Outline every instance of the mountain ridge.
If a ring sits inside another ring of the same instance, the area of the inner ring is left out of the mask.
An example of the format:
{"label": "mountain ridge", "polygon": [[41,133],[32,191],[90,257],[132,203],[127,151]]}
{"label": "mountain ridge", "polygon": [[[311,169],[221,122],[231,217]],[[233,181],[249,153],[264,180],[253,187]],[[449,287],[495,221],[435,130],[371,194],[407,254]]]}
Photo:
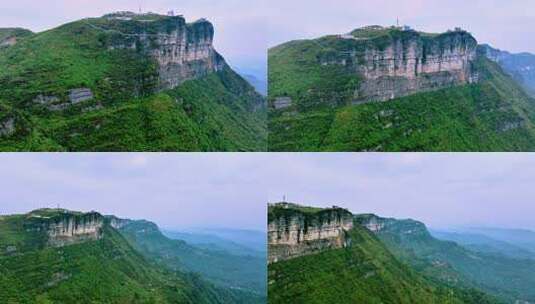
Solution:
{"label": "mountain ridge", "polygon": [[269,49],[269,83],[268,146],[271,151],[501,151],[533,151],[535,101],[515,79],[497,63],[484,56],[474,37],[460,28],[441,34],[427,34],[404,28],[371,28],[358,29],[359,34],[328,35],[317,39],[293,41]]}
{"label": "mountain ridge", "polygon": [[[269,290],[268,295],[270,303],[286,303],[291,300],[309,303],[361,303],[497,303],[494,299],[476,290],[450,287],[429,279],[396,258],[374,234],[356,220],[353,225],[343,228],[332,214],[338,212],[348,215],[342,208],[313,208],[289,203],[269,204],[270,217],[267,225],[283,224],[280,229],[268,229],[272,231],[284,231],[288,234],[298,235],[292,246],[312,246],[315,251],[305,254],[295,255],[288,258],[272,259],[268,265],[269,273]],[[285,254],[275,247],[280,245],[279,236],[273,234],[268,238],[270,254]],[[344,244],[335,246],[314,246],[319,242],[338,238],[342,236]],[[342,230],[337,236],[331,233],[333,224]],[[308,239],[306,231],[310,231],[318,238]],[[298,226],[302,229],[285,228],[290,226]],[[304,234],[292,232],[305,230]],[[318,221],[320,217],[326,222]],[[340,214],[339,220],[344,217]],[[325,231],[319,231],[324,227]]]}
{"label": "mountain ridge", "polygon": [[264,98],[248,83],[228,66],[223,58],[213,47],[214,27],[205,19],[188,24],[182,16],[132,15],[121,13],[71,22],[47,31],[30,35],[7,48],[0,49],[0,64],[5,67],[0,73],[0,105],[4,116],[0,117],[0,149],[10,151],[57,151],[236,151],[265,150]]}
{"label": "mountain ridge", "polygon": [[[158,261],[144,255],[135,249],[136,244],[128,240],[128,236],[115,228],[125,227],[137,221],[119,219],[113,216],[105,216],[94,211],[86,213],[70,211],[62,209],[39,209],[26,214],[4,216],[0,216],[0,289],[0,296],[12,303],[137,303],[260,303],[262,299],[243,291],[220,287],[209,282],[201,275],[162,266]],[[146,225],[150,224],[157,228],[152,222],[142,221]],[[99,237],[87,237],[88,233]],[[57,242],[57,236],[61,236],[61,242]]]}

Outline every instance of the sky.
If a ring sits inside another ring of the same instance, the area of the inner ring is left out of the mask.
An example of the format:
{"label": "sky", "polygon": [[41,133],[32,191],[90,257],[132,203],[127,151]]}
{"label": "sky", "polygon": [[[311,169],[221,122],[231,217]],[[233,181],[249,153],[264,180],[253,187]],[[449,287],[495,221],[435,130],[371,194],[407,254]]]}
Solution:
{"label": "sky", "polygon": [[131,154],[127,153],[109,154],[79,154],[75,153],[57,154],[40,153],[36,154],[14,153],[12,154],[0,154],[0,179],[0,214],[18,214],[45,207],[55,208],[59,206],[66,209],[86,212],[94,210],[104,214],[112,214],[122,218],[146,219],[157,223],[160,227],[171,230],[193,228],[221,228],[265,230],[267,218],[266,191],[260,187],[259,179],[254,170],[256,164],[252,156],[234,154],[189,153],[183,154]]}
{"label": "sky", "polygon": [[270,22],[268,46],[274,46],[289,40],[318,37],[329,34],[341,34],[366,25],[379,25],[388,26],[396,24],[397,17],[401,24],[406,24],[418,30],[430,32],[442,32],[459,26],[471,32],[480,43],[489,43],[495,47],[514,52],[530,52],[535,53],[535,41],[533,37],[535,30],[535,1],[531,0],[415,0],[294,0],[290,1],[282,0],[272,0],[276,4],[268,7],[268,15],[277,17]]}
{"label": "sky", "polygon": [[154,12],[165,14],[170,10],[174,10],[176,14],[183,14],[187,21],[191,22],[204,17],[213,23],[215,28],[215,47],[233,67],[240,71],[260,77],[266,73],[266,23],[262,8],[260,4],[263,0],[250,1],[246,0],[39,0],[0,0],[0,27],[22,27],[37,32],[57,27],[65,23],[88,17],[99,17],[107,13],[118,11],[131,11],[138,12],[140,5],[143,12]]}
{"label": "sky", "polygon": [[535,178],[535,154],[509,153],[500,154],[486,153],[446,153],[442,154],[426,153],[390,154],[359,153],[287,154],[277,158],[277,167],[281,172],[272,176],[269,188],[269,202],[276,202],[282,200],[282,195],[286,195],[287,201],[321,207],[326,207],[334,205],[347,208],[354,213],[374,213],[381,216],[401,219],[410,218],[422,221],[429,226],[436,229],[444,229],[468,227],[489,227],[535,229],[533,218],[535,211],[535,189],[533,182]]}
{"label": "sky", "polygon": [[432,228],[441,229],[472,227],[520,228],[534,230],[535,198],[535,154],[509,153],[500,154],[488,153],[410,153],[404,154],[372,153],[213,153],[157,154],[123,153],[119,154],[29,154],[0,154],[0,210],[1,214],[23,213],[41,207],[55,207],[58,203],[63,208],[85,211],[93,210],[122,217],[151,220],[168,229],[182,229],[196,227],[266,230],[266,203],[281,201],[284,195],[291,202],[322,207],[335,205],[345,207],[355,213],[374,213],[384,217],[409,218],[420,220]]}

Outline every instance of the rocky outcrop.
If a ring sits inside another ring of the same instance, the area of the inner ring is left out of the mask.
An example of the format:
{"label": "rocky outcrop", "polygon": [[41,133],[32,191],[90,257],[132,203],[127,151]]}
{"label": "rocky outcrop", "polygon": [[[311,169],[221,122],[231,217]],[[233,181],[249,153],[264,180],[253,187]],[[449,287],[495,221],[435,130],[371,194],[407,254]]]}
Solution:
{"label": "rocky outcrop", "polygon": [[106,216],[107,220],[108,219],[110,224],[113,228],[118,230],[133,222],[129,219],[122,219],[115,216]]}
{"label": "rocky outcrop", "polygon": [[25,37],[29,36],[33,34],[31,31],[25,29],[19,28],[0,28],[0,48],[9,47],[14,46],[21,39]]}
{"label": "rocky outcrop", "polygon": [[77,104],[84,101],[91,100],[94,98],[93,94],[91,90],[87,88],[76,88],[78,89],[73,89],[69,91],[69,100],[71,104]]}
{"label": "rocky outcrop", "polygon": [[[437,35],[424,34],[411,30],[376,28],[369,29],[384,33],[370,38],[354,37],[349,46],[335,54],[327,51],[325,56],[318,57],[321,65],[344,65],[348,70],[353,71],[360,80],[352,101],[355,104],[373,101],[385,101],[419,92],[428,91],[459,85],[478,82],[478,74],[471,65],[477,55],[477,42],[469,33],[459,30]],[[338,39],[348,39],[342,36]]]}
{"label": "rocky outcrop", "polygon": [[350,241],[346,236],[346,231],[352,229],[353,225],[353,221],[351,213],[344,209],[336,207],[328,209],[315,210],[311,211],[297,205],[287,204],[283,203],[269,206],[268,228],[268,245],[269,249],[268,262],[271,263],[311,254],[330,248],[342,248],[348,245]]}
{"label": "rocky outcrop", "polygon": [[14,134],[16,130],[15,125],[15,118],[13,117],[8,116],[0,120],[0,137],[8,137]]}
{"label": "rocky outcrop", "polygon": [[277,97],[273,102],[273,106],[276,110],[288,108],[288,107],[292,106],[292,101],[291,97]]}
{"label": "rocky outcrop", "polygon": [[124,48],[142,50],[152,57],[158,65],[159,90],[175,88],[186,80],[195,79],[217,71],[221,71],[226,65],[224,59],[215,50],[213,45],[214,27],[209,21],[203,19],[188,24],[182,16],[137,15],[130,13],[124,13],[120,15],[108,15],[111,23],[106,27],[92,25],[96,29],[112,33],[116,38],[109,48],[114,49]]}
{"label": "rocky outcrop", "polygon": [[35,233],[44,233],[47,239],[46,245],[54,247],[61,247],[88,241],[92,241],[101,239],[103,235],[104,217],[98,213],[94,212],[86,213],[77,213],[59,209],[43,209],[32,212],[28,215],[24,227],[26,232]]}
{"label": "rocky outcrop", "polygon": [[431,237],[425,225],[422,223],[411,219],[401,220],[390,218],[383,218],[373,214],[360,214],[354,216],[355,223],[377,234],[394,233],[396,236],[405,238],[422,237]]}

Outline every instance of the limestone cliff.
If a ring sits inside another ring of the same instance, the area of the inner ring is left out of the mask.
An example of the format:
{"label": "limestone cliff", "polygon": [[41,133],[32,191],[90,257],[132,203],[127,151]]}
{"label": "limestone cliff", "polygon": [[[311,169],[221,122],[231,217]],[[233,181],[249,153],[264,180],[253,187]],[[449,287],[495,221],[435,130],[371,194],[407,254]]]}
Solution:
{"label": "limestone cliff", "polygon": [[98,213],[94,212],[84,213],[73,212],[60,209],[42,209],[34,211],[27,215],[24,225],[25,231],[31,233],[40,233],[46,237],[46,245],[54,247],[61,247],[87,241],[101,239],[103,234],[104,217]]}
{"label": "limestone cliff", "polygon": [[360,214],[354,216],[355,223],[377,234],[386,233],[395,233],[396,236],[407,238],[422,237],[431,237],[425,225],[422,223],[411,219],[401,220],[390,218],[385,218],[372,214]]}
{"label": "limestone cliff", "polygon": [[352,103],[358,103],[373,101],[384,101],[412,94],[417,92],[428,91],[456,85],[478,82],[478,75],[471,65],[477,55],[477,42],[470,34],[462,30],[458,30],[436,35],[422,33],[408,29],[372,27],[354,30],[350,35],[341,35],[336,39],[349,40],[343,49],[338,49],[338,54],[326,53],[328,57],[319,57],[320,64],[325,65],[335,64],[344,66],[355,73],[360,82],[354,93]]}
{"label": "limestone cliff", "polygon": [[96,30],[107,32],[113,36],[108,46],[109,50],[118,49],[134,49],[145,53],[155,60],[158,66],[158,89],[162,90],[175,88],[186,80],[198,78],[213,72],[220,71],[227,65],[222,56],[217,53],[213,46],[214,32],[214,27],[209,21],[202,19],[188,24],[183,16],[163,16],[155,14],[138,15],[126,12],[112,14],[104,16],[105,21],[98,23],[89,20],[88,24]]}
{"label": "limestone cliff", "polygon": [[344,209],[336,207],[328,209],[313,209],[286,203],[278,203],[269,207],[268,226],[268,243],[269,251],[268,262],[270,263],[316,253],[317,252],[329,248],[342,248],[348,245],[350,241],[346,236],[346,231],[352,229],[353,225],[353,221],[351,213]]}

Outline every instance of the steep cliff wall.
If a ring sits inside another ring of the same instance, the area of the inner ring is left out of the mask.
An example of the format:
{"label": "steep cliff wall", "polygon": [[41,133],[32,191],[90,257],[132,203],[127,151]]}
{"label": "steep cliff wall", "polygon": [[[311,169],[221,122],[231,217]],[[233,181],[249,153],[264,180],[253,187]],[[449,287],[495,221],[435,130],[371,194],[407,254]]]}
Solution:
{"label": "steep cliff wall", "polygon": [[54,247],[60,247],[87,241],[101,239],[103,234],[102,231],[104,224],[104,217],[98,213],[94,212],[86,213],[75,213],[64,210],[54,210],[48,209],[35,211],[29,214],[24,225],[25,231],[32,233],[43,233],[47,239],[46,245]]}
{"label": "steep cliff wall", "polygon": [[[478,75],[472,66],[472,61],[477,57],[477,42],[469,33],[459,30],[437,35],[425,34],[411,30],[389,29],[378,27],[355,30],[351,35],[342,35],[337,38],[350,41],[343,44],[344,48],[338,50],[337,60],[332,61],[332,53],[327,60],[320,57],[320,63],[324,65],[335,64],[341,64],[354,71],[361,80],[353,95],[353,103],[360,103],[374,101],[384,101],[412,94],[417,92],[428,91],[456,85],[478,82]],[[366,31],[366,35],[362,35],[362,31]],[[378,32],[372,35],[370,33]]]}
{"label": "steep cliff wall", "polygon": [[202,19],[192,23],[186,23],[185,19],[181,16],[139,15],[128,13],[120,15],[115,14],[104,16],[106,20],[103,24],[88,23],[94,28],[112,34],[114,38],[108,49],[136,49],[144,52],[154,59],[158,66],[158,89],[162,90],[174,88],[187,80],[201,77],[213,72],[220,71],[224,68],[226,64],[223,58],[215,50],[213,45],[214,27],[209,21]]}
{"label": "steep cliff wall", "polygon": [[340,208],[324,209],[312,212],[304,211],[296,206],[280,205],[270,206],[268,222],[268,240],[269,254],[268,259],[269,263],[290,259],[296,257],[315,253],[326,248],[343,248],[349,244],[345,231],[350,230],[353,226],[353,220],[350,212]]}
{"label": "steep cliff wall", "polygon": [[423,223],[409,219],[405,220],[401,220],[390,218],[383,218],[373,214],[360,214],[354,216],[355,223],[360,225],[377,234],[394,234],[399,237],[405,238],[424,237],[429,237],[431,236]]}

